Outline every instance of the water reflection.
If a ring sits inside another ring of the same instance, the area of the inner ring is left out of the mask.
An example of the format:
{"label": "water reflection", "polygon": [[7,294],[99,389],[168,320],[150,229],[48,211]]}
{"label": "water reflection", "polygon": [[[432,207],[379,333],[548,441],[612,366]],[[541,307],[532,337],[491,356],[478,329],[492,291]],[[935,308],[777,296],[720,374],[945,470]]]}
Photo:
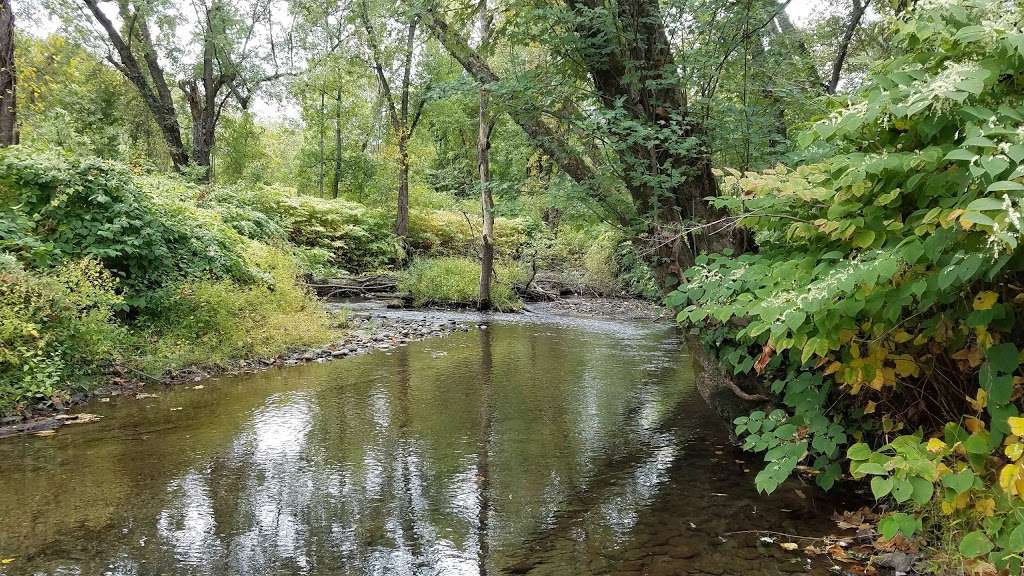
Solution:
{"label": "water reflection", "polygon": [[107,415],[99,424],[47,438],[20,439],[0,445],[0,557],[16,557],[0,574],[223,575],[271,574],[428,575],[700,573],[769,574],[804,570],[775,549],[759,547],[755,539],[723,534],[758,527],[805,533],[827,529],[827,509],[817,510],[810,495],[788,489],[769,500],[753,494],[749,474],[724,451],[725,432],[699,400],[675,335],[666,327],[629,325],[535,325],[508,324],[330,364],[299,367],[207,385],[204,390],[170,389],[156,399],[90,407]]}

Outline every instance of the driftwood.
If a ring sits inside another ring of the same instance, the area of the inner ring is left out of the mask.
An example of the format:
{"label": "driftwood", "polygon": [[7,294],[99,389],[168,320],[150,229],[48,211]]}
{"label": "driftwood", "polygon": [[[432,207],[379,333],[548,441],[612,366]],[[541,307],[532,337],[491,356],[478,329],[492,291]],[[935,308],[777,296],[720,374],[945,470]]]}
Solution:
{"label": "driftwood", "polygon": [[319,296],[323,298],[354,296],[369,296],[387,294],[394,294],[397,290],[397,280],[395,276],[382,274],[359,277],[352,277],[337,279],[317,279],[309,282],[305,285],[312,290]]}

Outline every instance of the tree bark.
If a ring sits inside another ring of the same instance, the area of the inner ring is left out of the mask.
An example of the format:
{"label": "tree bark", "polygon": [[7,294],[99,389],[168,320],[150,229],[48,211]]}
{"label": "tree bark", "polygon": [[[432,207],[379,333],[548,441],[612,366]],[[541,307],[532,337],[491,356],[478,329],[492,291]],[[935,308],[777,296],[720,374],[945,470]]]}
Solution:
{"label": "tree bark", "polygon": [[409,166],[408,137],[404,132],[399,135],[398,149],[399,147],[399,165],[396,218],[394,228],[394,234],[400,238],[406,238],[408,231],[409,205]]}
{"label": "tree bark", "polygon": [[16,117],[16,72],[14,50],[14,17],[10,0],[0,0],[0,147],[18,144],[18,135]]}
{"label": "tree bark", "polygon": [[334,175],[331,187],[332,198],[337,199],[339,196],[340,182],[342,174],[342,141],[341,124],[342,118],[341,105],[343,93],[339,82],[336,95],[335,124],[335,143],[334,166]]}
{"label": "tree bark", "polygon": [[[479,93],[478,138],[478,170],[481,198],[482,229],[480,255],[481,259],[478,306],[479,310],[489,310],[492,306],[491,290],[494,265],[494,206],[491,185],[489,154],[491,139],[492,122],[489,107],[489,86],[481,85]],[[486,49],[490,30],[487,0],[480,0],[478,20],[478,33],[481,49]]]}

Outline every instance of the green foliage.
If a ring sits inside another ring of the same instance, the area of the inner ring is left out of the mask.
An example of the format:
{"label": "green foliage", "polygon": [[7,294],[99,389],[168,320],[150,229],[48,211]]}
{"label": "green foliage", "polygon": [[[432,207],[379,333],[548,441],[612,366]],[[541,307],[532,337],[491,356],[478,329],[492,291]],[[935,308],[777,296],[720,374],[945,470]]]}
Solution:
{"label": "green foliage", "polygon": [[[480,230],[479,215],[449,210],[410,210],[408,245],[415,253],[433,257],[448,256],[470,257],[478,253],[480,244]],[[510,259],[519,257],[527,240],[528,226],[525,220],[496,217],[494,225],[494,233],[496,256]]]}
{"label": "green foliage", "polygon": [[[247,196],[231,190],[196,186],[174,177],[136,177],[114,162],[12,148],[0,151],[0,196],[5,216],[0,221],[0,381],[0,413],[63,400],[96,382],[102,367],[119,362],[157,374],[189,364],[223,363],[236,358],[273,356],[289,348],[323,343],[333,335],[326,313],[298,282],[299,263],[363,262],[378,253],[369,245],[339,245],[338,238],[363,238],[374,228],[339,222],[364,217],[364,209],[343,203],[311,204],[279,190],[261,187]],[[305,248],[287,242],[302,226],[313,247]],[[332,238],[332,251],[318,250],[317,239]],[[381,242],[393,242],[382,223],[377,228]]]}
{"label": "green foliage", "polygon": [[282,250],[256,245],[250,258],[269,274],[272,282],[246,286],[231,280],[192,280],[161,289],[155,304],[134,321],[131,358],[133,363],[150,374],[159,375],[167,370],[195,364],[222,364],[238,358],[269,358],[295,348],[321,345],[334,337],[326,311],[295,281],[299,271],[294,260]]}
{"label": "green foliage", "polygon": [[[827,450],[847,435],[864,439],[846,452],[851,475],[869,480],[875,496],[911,511],[884,521],[885,532],[912,535],[921,525],[961,532],[961,555],[983,557],[1000,569],[1020,570],[1020,560],[1009,539],[1024,518],[1018,436],[1011,429],[1020,411],[1019,345],[1023,342],[1017,320],[1024,297],[1018,287],[1024,268],[1019,247],[1024,167],[1024,93],[1019,82],[1024,56],[1020,7],[987,0],[920,4],[905,21],[895,22],[898,57],[879,66],[846,108],[815,124],[799,140],[826,152],[818,163],[753,173],[725,170],[724,185],[732,193],[721,200],[755,236],[760,250],[757,254],[707,256],[686,274],[690,282],[668,297],[682,323],[695,328],[738,373],[768,377],[786,415],[778,423],[793,421],[801,432],[793,438],[756,439],[751,449],[766,449],[766,479],[758,486],[770,491],[791,468],[792,456],[822,470],[836,462],[824,450],[801,453],[796,449],[813,430],[809,419],[821,417],[840,434],[819,444]],[[758,432],[739,430],[749,445]],[[918,434],[895,436],[903,428],[922,430]],[[957,516],[956,522],[941,521],[934,514]]]}
{"label": "green foliage", "polygon": [[[410,294],[416,305],[432,304],[466,306],[477,304],[479,294],[480,264],[470,259],[451,257],[415,259],[403,274],[399,283],[399,290]],[[522,270],[515,264],[498,261],[496,265],[496,279],[492,283],[492,304],[497,310],[507,311],[518,310],[523,306],[515,288],[525,279]]]}
{"label": "green foliage", "polygon": [[0,232],[0,248],[9,251],[33,267],[48,268],[69,260],[95,257],[118,278],[127,304],[133,306],[145,305],[148,293],[152,290],[189,277],[235,278],[244,281],[254,280],[258,273],[247,265],[242,254],[246,241],[212,214],[204,213],[174,197],[145,194],[124,167],[109,161],[63,154],[34,152],[14,146],[0,151],[0,202],[9,216]]}
{"label": "green foliage", "polygon": [[70,392],[88,385],[102,363],[116,358],[117,348],[124,335],[123,329],[115,324],[113,314],[122,301],[114,292],[115,280],[96,260],[86,259],[68,263],[41,274],[28,273],[11,255],[0,252],[0,414],[37,404],[66,401]]}

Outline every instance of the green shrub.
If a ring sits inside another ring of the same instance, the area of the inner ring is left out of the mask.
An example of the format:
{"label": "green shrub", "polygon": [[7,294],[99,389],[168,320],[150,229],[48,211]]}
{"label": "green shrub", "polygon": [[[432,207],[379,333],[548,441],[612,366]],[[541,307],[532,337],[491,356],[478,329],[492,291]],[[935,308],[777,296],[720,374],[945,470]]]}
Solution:
{"label": "green shrub", "polygon": [[884,537],[927,535],[934,545],[954,544],[937,552],[940,567],[964,566],[969,573],[1020,573],[1024,541],[1024,438],[1021,316],[1024,312],[1024,252],[1021,247],[1024,205],[1024,42],[1021,4],[983,0],[922,3],[896,23],[895,45],[902,55],[876,69],[862,94],[799,138],[806,145],[815,144],[824,159],[814,164],[755,173],[726,170],[725,189],[733,192],[720,200],[757,236],[759,252],[740,255],[703,255],[686,274],[687,283],[667,298],[683,324],[690,326],[734,373],[767,380],[779,409],[751,414],[734,421],[746,449],[763,453],[766,464],[755,480],[759,489],[773,491],[802,462],[818,470],[817,483],[828,489],[845,470],[869,484],[875,497],[895,510],[878,524]]}
{"label": "green shrub", "polygon": [[119,279],[119,286],[129,306],[145,306],[150,292],[163,286],[194,277],[233,278],[242,282],[255,280],[257,272],[246,266],[244,258],[245,239],[221,221],[215,213],[202,211],[172,195],[149,195],[142,191],[124,167],[111,161],[12,147],[0,151],[0,205],[5,213],[5,223],[0,228],[0,248],[12,253],[20,260],[35,268],[48,268],[81,258],[94,258]]}
{"label": "green shrub", "polygon": [[656,282],[649,268],[626,237],[621,229],[606,224],[586,226],[561,226],[556,233],[537,235],[532,242],[532,248],[528,257],[535,257],[539,269],[557,273],[563,283],[577,293],[606,296],[629,295],[655,299],[659,293]]}
{"label": "green shrub", "polygon": [[[480,266],[478,262],[466,258],[443,257],[416,259],[403,274],[399,283],[399,290],[411,295],[416,305],[477,305],[479,292]],[[517,310],[522,307],[522,302],[514,288],[524,280],[524,275],[521,269],[514,264],[499,261],[496,265],[497,279],[492,285],[492,301],[495,308],[505,311]]]}
{"label": "green shrub", "polygon": [[336,337],[326,311],[297,281],[298,268],[290,255],[278,249],[254,245],[250,258],[255,266],[267,271],[271,282],[246,286],[231,280],[192,280],[163,288],[152,306],[134,322],[133,361],[142,370],[155,376],[172,369],[195,364],[223,364],[233,359],[273,357],[291,349],[321,345]]}
{"label": "green shrub", "polygon": [[[258,185],[250,187],[217,187],[204,201],[240,232],[256,239],[283,237],[298,248],[316,251],[312,261],[318,266],[312,272],[325,275],[354,274],[379,270],[395,263],[399,256],[398,245],[391,231],[391,221],[385,213],[349,201],[326,199],[298,195],[291,189]],[[272,220],[273,227],[263,220]]]}
{"label": "green shrub", "polygon": [[[414,253],[426,256],[450,256],[473,257],[479,253],[481,228],[478,213],[468,214],[447,210],[410,210],[408,244]],[[495,221],[495,243],[496,253],[500,258],[511,259],[518,258],[528,238],[527,224],[524,220],[498,217]]]}
{"label": "green shrub", "polygon": [[95,375],[99,366],[116,358],[125,331],[113,321],[113,312],[122,302],[114,292],[115,280],[96,260],[88,259],[67,263],[46,273],[38,274],[25,271],[13,257],[0,253],[0,414],[35,404],[66,400],[72,391],[86,387]]}

